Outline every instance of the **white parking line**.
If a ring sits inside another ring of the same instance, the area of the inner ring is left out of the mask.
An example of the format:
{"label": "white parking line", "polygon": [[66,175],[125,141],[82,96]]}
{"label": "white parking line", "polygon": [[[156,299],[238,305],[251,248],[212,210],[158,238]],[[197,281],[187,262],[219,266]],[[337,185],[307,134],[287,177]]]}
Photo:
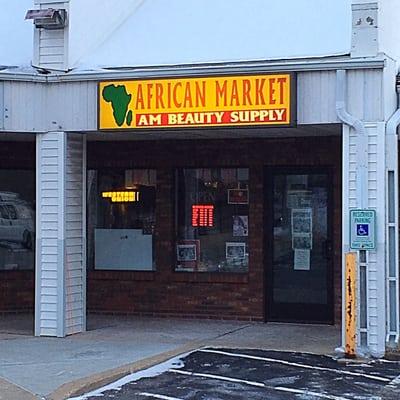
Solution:
{"label": "white parking line", "polygon": [[306,369],[311,369],[323,371],[333,372],[339,374],[347,375],[352,376],[363,377],[367,379],[374,380],[382,382],[390,382],[391,379],[379,376],[372,375],[355,372],[341,370],[325,367],[321,367],[305,364],[296,363],[278,359],[263,357],[248,355],[249,354],[232,353],[223,351],[207,349],[201,349],[198,351],[202,352],[218,354],[233,357],[252,359],[255,360],[271,362]]}
{"label": "white parking line", "polygon": [[171,369],[170,368],[169,372],[185,375],[202,377],[227,381],[236,383],[240,383],[252,386],[260,387],[264,388],[266,387],[264,383],[252,381],[243,380],[235,378],[222,376],[218,375],[209,374],[197,373],[187,371]]}
{"label": "white parking line", "polygon": [[399,386],[400,386],[400,375],[398,376],[391,381],[390,382],[388,385],[385,386],[390,387],[397,388]]}
{"label": "white parking line", "polygon": [[150,393],[144,392],[138,394],[141,396],[148,397],[152,397],[157,399],[166,400],[183,400],[183,399],[157,394]]}
{"label": "white parking line", "polygon": [[251,381],[235,378],[217,375],[211,374],[198,373],[180,370],[170,369],[169,372],[190,376],[202,377],[206,378],[219,380],[243,384],[277,391],[286,392],[317,397],[330,400],[351,400],[344,397],[320,393],[307,390],[296,389],[277,386],[276,387],[272,386],[265,385],[264,383],[260,382]]}
{"label": "white parking line", "polygon": [[332,400],[351,400],[349,399],[344,397],[332,395],[324,394],[316,392],[305,390],[281,387],[271,387],[274,389],[280,391],[293,393],[298,394],[311,396]]}

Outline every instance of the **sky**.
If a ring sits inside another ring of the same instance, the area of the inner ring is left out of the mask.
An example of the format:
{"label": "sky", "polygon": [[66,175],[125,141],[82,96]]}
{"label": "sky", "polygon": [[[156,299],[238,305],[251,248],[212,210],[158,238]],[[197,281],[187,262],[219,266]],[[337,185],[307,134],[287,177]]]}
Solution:
{"label": "sky", "polygon": [[31,21],[24,21],[26,10],[33,8],[33,0],[0,0],[0,65],[17,66],[28,66],[31,64],[33,44],[33,25]]}
{"label": "sky", "polygon": [[[350,0],[198,0],[194,1],[178,0],[70,0],[70,33],[69,64],[71,68],[84,69],[95,69],[101,67],[124,67],[158,65],[189,64],[251,60],[267,60],[349,54],[351,38]],[[33,0],[0,0],[0,65],[30,65],[32,60],[33,38],[33,22],[24,20],[26,10],[34,7]]]}

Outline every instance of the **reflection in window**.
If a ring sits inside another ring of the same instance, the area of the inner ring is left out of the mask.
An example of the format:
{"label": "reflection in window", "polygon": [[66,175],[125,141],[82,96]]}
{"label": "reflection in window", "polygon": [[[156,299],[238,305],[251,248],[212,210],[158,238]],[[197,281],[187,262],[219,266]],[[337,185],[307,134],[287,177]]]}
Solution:
{"label": "reflection in window", "polygon": [[249,174],[247,168],[207,168],[205,169],[182,169],[177,171],[177,201],[176,210],[177,220],[176,271],[221,272],[247,272],[248,268],[249,200],[249,192],[248,188]]}
{"label": "reflection in window", "polygon": [[155,270],[153,253],[154,243],[153,237],[155,222],[156,171],[147,169],[137,169],[133,170],[88,170],[88,177],[88,266],[95,269],[112,270]]}
{"label": "reflection in window", "polygon": [[9,270],[34,269],[35,249],[35,174],[33,170],[0,170],[0,270]]}

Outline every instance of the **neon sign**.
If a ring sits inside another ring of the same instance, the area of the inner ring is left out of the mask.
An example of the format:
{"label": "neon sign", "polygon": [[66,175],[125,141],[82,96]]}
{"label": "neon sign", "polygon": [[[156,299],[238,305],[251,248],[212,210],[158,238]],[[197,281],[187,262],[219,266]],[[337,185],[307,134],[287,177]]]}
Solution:
{"label": "neon sign", "polygon": [[140,193],[137,191],[113,191],[111,192],[102,192],[102,197],[110,199],[112,203],[138,202],[139,201]]}
{"label": "neon sign", "polygon": [[195,227],[213,227],[214,223],[214,205],[192,205],[192,226]]}

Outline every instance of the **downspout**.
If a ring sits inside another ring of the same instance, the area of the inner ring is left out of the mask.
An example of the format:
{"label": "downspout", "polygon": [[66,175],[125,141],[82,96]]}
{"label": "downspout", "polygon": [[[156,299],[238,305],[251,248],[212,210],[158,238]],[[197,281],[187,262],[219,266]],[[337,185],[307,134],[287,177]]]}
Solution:
{"label": "downspout", "polygon": [[357,178],[357,207],[362,209],[368,207],[367,186],[366,188],[367,178],[368,148],[366,130],[362,121],[358,119],[349,113],[346,108],[346,91],[347,87],[346,83],[346,70],[336,70],[336,113],[341,122],[353,128],[357,134],[357,146],[359,155],[358,159]]}
{"label": "downspout", "polygon": [[363,124],[360,120],[349,114],[346,108],[346,70],[336,70],[336,112],[339,119],[345,124],[355,129],[358,134],[363,135],[366,133],[365,128]]}
{"label": "downspout", "polygon": [[[399,214],[398,205],[398,198],[399,194],[398,181],[398,161],[397,146],[396,149],[396,153],[394,156],[394,166],[392,166],[394,174],[393,196],[394,206],[394,220],[392,221],[387,218],[387,236],[390,228],[393,228],[395,237],[394,244],[396,248],[388,251],[387,257],[392,257],[395,259],[387,261],[386,275],[387,285],[387,297],[388,317],[388,331],[386,341],[398,345],[400,334],[400,323],[399,319],[400,315],[399,304],[399,255],[398,242],[399,244],[398,219]],[[397,76],[396,82],[397,104],[397,109],[388,121],[386,128],[386,135],[393,139],[398,143],[398,133],[397,131],[400,124],[400,76]],[[392,298],[390,295],[392,289],[395,293],[395,303],[390,302]],[[391,261],[394,263],[394,271],[391,271],[390,265]],[[395,329],[391,329],[393,317],[395,322]],[[387,209],[389,205],[389,201],[387,199]],[[390,242],[388,236],[386,241]],[[390,213],[388,209],[386,213]],[[388,193],[389,198],[390,193]]]}

